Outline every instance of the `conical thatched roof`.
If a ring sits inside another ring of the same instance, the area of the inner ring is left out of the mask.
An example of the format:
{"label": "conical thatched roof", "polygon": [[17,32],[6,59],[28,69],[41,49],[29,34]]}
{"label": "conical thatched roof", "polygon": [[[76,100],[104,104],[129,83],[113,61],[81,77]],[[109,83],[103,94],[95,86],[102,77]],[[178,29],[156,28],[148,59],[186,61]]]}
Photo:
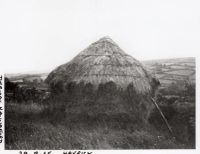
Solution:
{"label": "conical thatched roof", "polygon": [[105,37],[93,43],[87,48],[81,52],[73,59],[69,62],[60,66],[50,73],[46,80],[51,86],[55,86],[58,83],[64,87],[69,83],[73,82],[78,83],[82,82],[86,84],[86,83],[90,83],[96,87],[101,84],[103,84],[111,81],[115,83],[119,87],[126,89],[128,85],[132,84],[137,92],[142,93],[150,92],[152,89],[152,78],[150,74],[145,70],[142,64],[131,56],[127,54],[114,42],[108,37]]}

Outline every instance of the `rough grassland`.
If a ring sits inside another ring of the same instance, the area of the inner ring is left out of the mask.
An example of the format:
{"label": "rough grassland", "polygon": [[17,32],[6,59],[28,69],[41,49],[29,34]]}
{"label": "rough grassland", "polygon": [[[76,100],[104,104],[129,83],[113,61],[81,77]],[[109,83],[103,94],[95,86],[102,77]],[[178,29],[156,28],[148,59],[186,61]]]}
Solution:
{"label": "rough grassland", "polygon": [[57,111],[53,113],[49,113],[45,106],[40,105],[32,103],[30,104],[18,104],[10,103],[6,105],[6,149],[169,149],[173,149],[192,148],[192,147],[178,141],[166,133],[160,132],[153,127],[149,125],[149,127],[143,127],[138,124],[137,125],[133,124],[127,122],[122,124],[118,121],[113,122],[109,122],[87,119],[80,121],[68,121],[66,116],[64,116]]}

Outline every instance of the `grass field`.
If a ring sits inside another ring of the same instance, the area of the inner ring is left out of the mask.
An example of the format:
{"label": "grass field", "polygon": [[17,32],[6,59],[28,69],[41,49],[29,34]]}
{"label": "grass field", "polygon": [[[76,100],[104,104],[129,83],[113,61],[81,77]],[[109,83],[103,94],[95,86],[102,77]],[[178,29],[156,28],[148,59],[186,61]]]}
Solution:
{"label": "grass field", "polygon": [[144,127],[138,123],[139,124],[128,123],[120,123],[120,121],[113,122],[99,121],[93,121],[88,119],[82,120],[69,121],[68,118],[58,111],[52,112],[50,113],[46,111],[46,106],[34,103],[28,104],[23,104],[10,103],[6,105],[6,149],[173,149],[194,148],[194,145],[190,145],[188,141],[184,142],[177,140],[172,136],[170,136],[166,130],[159,129],[165,126],[162,126],[157,130],[152,124],[147,127]]}

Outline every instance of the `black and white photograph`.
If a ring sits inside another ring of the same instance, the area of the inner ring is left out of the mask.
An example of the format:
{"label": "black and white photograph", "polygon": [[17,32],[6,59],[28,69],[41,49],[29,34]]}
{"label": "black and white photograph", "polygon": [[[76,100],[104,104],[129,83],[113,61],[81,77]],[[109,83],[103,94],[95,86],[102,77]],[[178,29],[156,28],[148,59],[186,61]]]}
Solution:
{"label": "black and white photograph", "polygon": [[198,101],[196,97],[197,67],[200,50],[200,1],[196,0],[82,0],[0,0],[0,70],[4,89],[1,98],[4,103],[1,113],[4,117],[0,121],[3,132],[2,141],[5,151],[16,150],[109,150],[143,150],[166,150],[172,149],[197,150],[197,120],[198,112],[196,108]]}

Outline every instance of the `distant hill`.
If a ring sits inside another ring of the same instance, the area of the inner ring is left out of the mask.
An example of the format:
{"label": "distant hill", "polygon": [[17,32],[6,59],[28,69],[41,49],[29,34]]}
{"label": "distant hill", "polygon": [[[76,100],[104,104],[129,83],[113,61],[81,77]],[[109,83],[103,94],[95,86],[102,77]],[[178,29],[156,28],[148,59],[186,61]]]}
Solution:
{"label": "distant hill", "polygon": [[167,59],[163,59],[153,60],[143,61],[143,63],[147,68],[151,72],[158,78],[161,83],[162,86],[166,86],[174,82],[182,80],[188,80],[194,83],[195,83],[195,71],[196,65],[195,58],[191,57],[187,58],[183,58]]}
{"label": "distant hill", "polygon": [[[174,82],[182,80],[188,80],[194,83],[195,83],[195,66],[196,68],[195,58],[191,57],[187,58],[182,58],[166,59],[150,60],[144,61],[142,62],[150,72],[154,74],[159,80],[160,81],[162,86],[166,86]],[[48,75],[48,73],[41,73],[37,74],[6,74],[5,76],[7,77],[12,81],[24,80],[28,78],[33,78],[38,77],[42,79],[43,80],[45,80]]]}
{"label": "distant hill", "polygon": [[9,78],[9,80],[13,82],[23,80],[30,79],[34,78],[32,79],[37,78],[42,78],[40,79],[45,80],[48,75],[48,73],[42,73],[38,74],[5,74],[5,77]]}

